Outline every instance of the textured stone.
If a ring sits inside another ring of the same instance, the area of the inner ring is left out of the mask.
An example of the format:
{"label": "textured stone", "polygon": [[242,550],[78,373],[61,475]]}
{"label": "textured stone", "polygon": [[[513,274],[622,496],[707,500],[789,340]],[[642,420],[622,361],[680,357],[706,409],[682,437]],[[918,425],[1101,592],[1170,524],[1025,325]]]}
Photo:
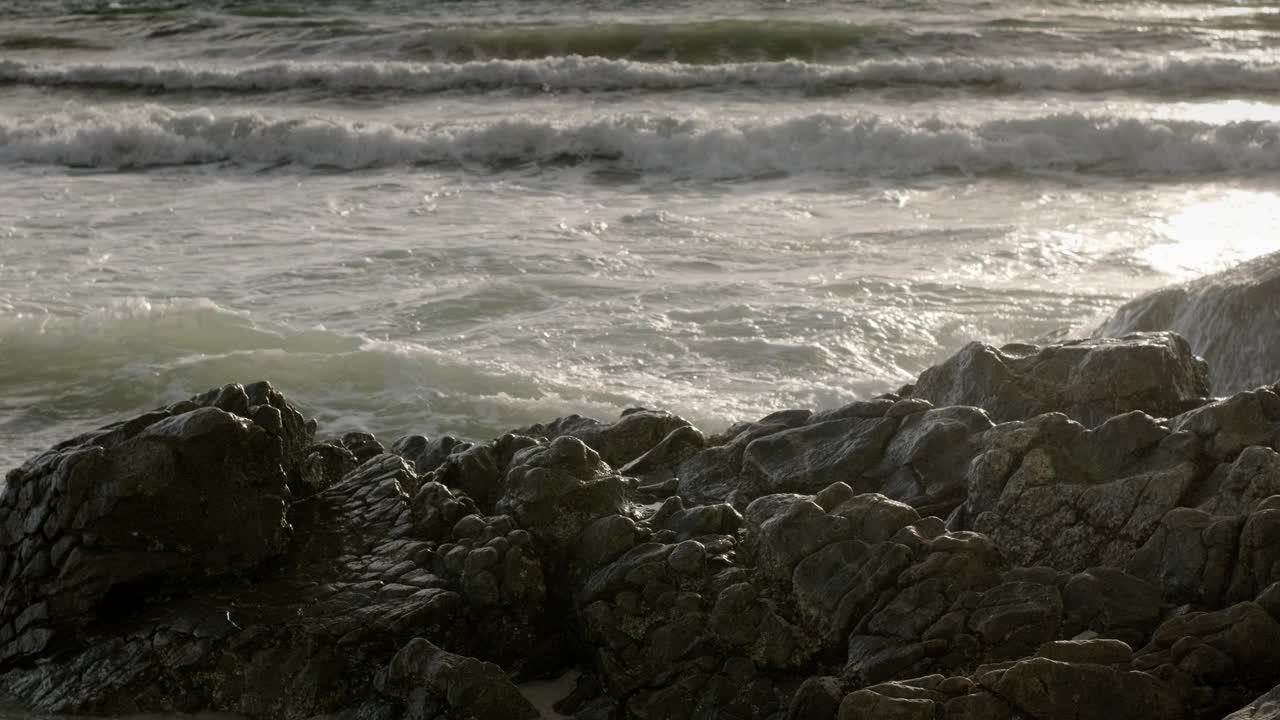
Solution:
{"label": "textured stone", "polygon": [[443,701],[442,705],[452,716],[474,720],[530,720],[540,717],[539,711],[531,704],[498,666],[444,651],[423,638],[414,638],[392,658],[382,683],[383,693],[407,700],[417,691],[423,690]]}
{"label": "textured stone", "polygon": [[[266,384],[243,387],[235,385],[69,440],[8,473],[0,506],[0,564],[8,567],[0,583],[0,627],[10,623],[38,605],[44,608],[40,619],[28,622],[23,633],[0,646],[0,662],[41,652],[55,638],[75,633],[95,621],[137,611],[140,600],[169,588],[180,590],[249,573],[286,550],[291,528],[285,516],[289,479],[300,482],[304,448],[310,445],[313,431],[286,401]],[[256,424],[247,415],[269,417],[269,429]],[[274,410],[269,415],[253,409],[264,405]]]}
{"label": "textured stone", "polygon": [[1097,335],[1118,336],[1138,331],[1173,330],[1185,337],[1193,351],[1208,360],[1214,393],[1226,394],[1274,383],[1280,378],[1280,350],[1274,340],[1280,333],[1280,252],[1274,252],[1219,273],[1147,294],[1122,306],[1096,331]]}
{"label": "textured stone", "polygon": [[1048,412],[1062,412],[1086,426],[1098,425],[1113,416],[1137,409],[1155,416],[1173,416],[1205,401],[1209,393],[1208,370],[1204,363],[1193,355],[1185,340],[1173,333],[1138,333],[1115,339],[1080,340],[1058,345],[1041,346],[1017,344],[999,348],[973,342],[944,363],[926,370],[916,382],[912,395],[939,406],[968,405],[984,409],[998,422],[1027,419]]}
{"label": "textured stone", "polygon": [[1079,718],[1139,717],[1152,720],[1176,720],[1184,717],[1183,705],[1177,695],[1156,678],[1145,673],[1120,670],[1095,664],[1069,664],[1042,658],[1033,658],[1016,663],[1001,674],[994,688],[995,692],[1027,716],[1041,720],[1073,720]]}

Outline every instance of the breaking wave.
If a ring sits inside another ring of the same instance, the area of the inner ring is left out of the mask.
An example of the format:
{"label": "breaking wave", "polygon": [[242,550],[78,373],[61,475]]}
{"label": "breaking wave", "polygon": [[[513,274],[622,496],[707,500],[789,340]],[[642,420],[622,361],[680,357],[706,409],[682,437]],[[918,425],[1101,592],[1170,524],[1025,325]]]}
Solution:
{"label": "breaking wave", "polygon": [[814,172],[864,177],[905,177],[939,173],[977,174],[1035,172],[1076,172],[1116,176],[1187,176],[1273,172],[1280,169],[1280,122],[1204,123],[1065,114],[964,125],[934,119],[918,122],[818,114],[777,121],[733,124],[675,117],[622,115],[574,124],[519,120],[446,126],[358,123],[336,118],[281,119],[252,113],[179,112],[150,105],[111,111],[91,110],[64,112],[28,119],[0,119],[0,162],[56,165],[93,169],[139,169],[161,166],[208,164],[348,170],[384,167],[444,164],[482,170],[545,165],[583,164],[623,173],[659,173],[688,178],[742,178]]}
{"label": "breaking wave", "polygon": [[1280,64],[1244,60],[1172,60],[1136,63],[1056,63],[1004,60],[923,60],[875,61],[852,65],[826,65],[795,61],[702,65],[675,63],[652,63],[576,56],[529,60],[499,60],[457,63],[355,62],[325,63],[287,61],[241,67],[197,67],[180,64],[45,64],[0,61],[0,83],[41,86],[57,86],[151,93],[213,91],[242,93],[317,90],[327,93],[380,92],[414,94],[515,90],[540,92],[663,91],[738,87],[819,94],[904,86],[965,89],[1006,93],[1033,91],[1088,92],[1126,92],[1178,96],[1217,95],[1229,93],[1273,94],[1280,90]]}

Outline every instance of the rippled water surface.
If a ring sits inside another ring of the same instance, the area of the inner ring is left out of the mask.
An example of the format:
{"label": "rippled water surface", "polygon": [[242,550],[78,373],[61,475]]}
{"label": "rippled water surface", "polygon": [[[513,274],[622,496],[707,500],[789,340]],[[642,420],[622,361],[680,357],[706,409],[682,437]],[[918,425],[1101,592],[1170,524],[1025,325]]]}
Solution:
{"label": "rippled water surface", "polygon": [[1022,340],[1087,328],[1127,296],[1280,248],[1280,6],[1254,2],[700,2],[123,2],[20,0],[0,7],[0,464],[8,467],[70,434],[225,382],[269,379],[321,420],[322,431],[447,432],[477,437],[571,412],[607,417],[635,404],[672,408],[708,430],[787,406],[829,407],[900,386],[971,339]]}

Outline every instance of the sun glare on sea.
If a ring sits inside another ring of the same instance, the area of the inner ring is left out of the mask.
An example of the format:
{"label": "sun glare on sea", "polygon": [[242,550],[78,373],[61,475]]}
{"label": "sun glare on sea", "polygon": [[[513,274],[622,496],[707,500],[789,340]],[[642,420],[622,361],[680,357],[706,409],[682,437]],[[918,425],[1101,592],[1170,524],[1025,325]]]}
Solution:
{"label": "sun glare on sea", "polygon": [[1196,276],[1222,270],[1237,263],[1280,249],[1280,193],[1234,189],[1211,197],[1197,198],[1158,223],[1153,231],[1163,239],[1142,251],[1142,259],[1156,270],[1173,275]]}

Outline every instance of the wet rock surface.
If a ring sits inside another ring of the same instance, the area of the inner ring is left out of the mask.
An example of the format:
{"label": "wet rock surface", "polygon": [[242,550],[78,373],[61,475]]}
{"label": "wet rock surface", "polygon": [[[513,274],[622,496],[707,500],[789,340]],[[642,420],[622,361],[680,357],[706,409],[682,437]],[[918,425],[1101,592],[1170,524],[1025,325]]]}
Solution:
{"label": "wet rock surface", "polygon": [[1228,394],[1280,382],[1280,346],[1274,339],[1280,331],[1280,252],[1274,252],[1220,273],[1200,278],[1182,285],[1160,289],[1131,301],[1120,308],[1094,332],[1099,337],[1115,337],[1142,331],[1174,331],[1186,338],[1194,352],[1208,360],[1214,394]]}
{"label": "wet rock surface", "polygon": [[1087,426],[1094,426],[1117,414],[1136,409],[1158,417],[1175,415],[1201,402],[1209,393],[1208,369],[1182,337],[1166,332],[1128,334],[1119,339],[1103,338],[1046,346],[1012,344],[997,348],[981,343],[973,342],[947,361],[924,372],[914,386],[913,395],[937,405],[970,405],[982,408],[996,421],[1023,420],[1048,412],[1061,412]]}
{"label": "wet rock surface", "polygon": [[[1177,337],[1141,336],[1119,341],[1003,351],[973,345],[908,391],[821,412],[785,411],[708,436],[669,413],[635,409],[610,424],[573,416],[480,442],[409,435],[388,445],[361,432],[317,443],[314,428],[268,384],[232,385],[63,443],[8,474],[0,505],[0,689],[32,710],[71,713],[218,711],[258,718],[490,719],[539,717],[518,684],[578,672],[577,687],[557,704],[558,713],[579,718],[1020,719],[1276,717],[1280,671],[1280,399],[1270,387],[1209,401]],[[990,385],[995,360],[1010,374]]]}

